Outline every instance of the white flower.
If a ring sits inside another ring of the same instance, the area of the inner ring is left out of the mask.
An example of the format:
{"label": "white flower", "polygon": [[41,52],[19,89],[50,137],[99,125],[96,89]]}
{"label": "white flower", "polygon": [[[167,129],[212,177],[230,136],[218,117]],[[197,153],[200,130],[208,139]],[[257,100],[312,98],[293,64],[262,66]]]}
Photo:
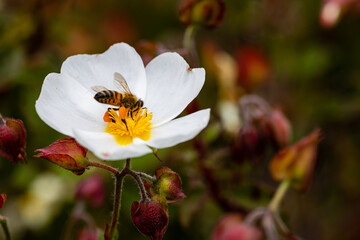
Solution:
{"label": "white flower", "polygon": [[[205,82],[205,71],[201,68],[191,69],[184,59],[176,53],[164,53],[155,58],[145,67],[141,58],[132,47],[124,43],[112,45],[104,54],[92,55],[81,54],[70,57],[63,63],[60,73],[51,73],[45,78],[39,98],[36,103],[36,110],[41,119],[50,126],[61,133],[75,138],[78,143],[87,148],[100,158],[108,160],[115,160],[136,157],[152,152],[151,148],[163,148],[170,147],[193,138],[209,123],[210,109],[203,110],[175,119],[198,94]],[[114,72],[120,73],[126,80],[131,91],[138,99],[142,99],[146,108],[142,109],[131,117],[127,116],[126,120],[130,132],[120,119],[117,112],[111,111],[113,122],[105,122],[103,118],[109,107],[117,107],[97,102],[94,98],[95,92],[90,88],[94,86],[103,86],[110,90],[118,90],[114,84]],[[121,139],[124,134],[131,140],[124,143]],[[145,137],[142,129],[145,129]]]}

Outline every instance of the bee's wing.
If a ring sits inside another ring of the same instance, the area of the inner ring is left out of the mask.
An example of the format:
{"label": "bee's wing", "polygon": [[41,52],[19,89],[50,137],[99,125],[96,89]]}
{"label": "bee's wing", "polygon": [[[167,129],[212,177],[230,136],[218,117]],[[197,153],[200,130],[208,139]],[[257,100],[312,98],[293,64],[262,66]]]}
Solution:
{"label": "bee's wing", "polygon": [[116,72],[114,74],[114,85],[119,89],[121,93],[127,93],[131,94],[131,92],[125,79],[120,73]]}
{"label": "bee's wing", "polygon": [[91,89],[96,92],[99,92],[109,90],[105,87],[103,86],[92,86]]}

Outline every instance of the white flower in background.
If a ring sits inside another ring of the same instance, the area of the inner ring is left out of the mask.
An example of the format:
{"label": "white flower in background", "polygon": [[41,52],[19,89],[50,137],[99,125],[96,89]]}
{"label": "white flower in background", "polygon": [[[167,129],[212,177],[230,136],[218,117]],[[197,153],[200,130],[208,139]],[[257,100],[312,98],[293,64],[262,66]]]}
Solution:
{"label": "white flower in background", "polygon": [[[75,138],[78,143],[87,148],[100,158],[107,160],[115,160],[136,157],[152,152],[151,148],[163,148],[170,147],[193,138],[209,123],[210,109],[203,110],[175,119],[199,93],[205,81],[205,71],[201,68],[191,69],[184,59],[176,53],[164,53],[155,58],[145,67],[141,58],[132,47],[124,43],[112,45],[104,54],[92,55],[83,54],[70,57],[63,63],[60,73],[51,73],[45,78],[39,98],[36,103],[36,110],[41,119],[50,126],[61,133]],[[123,111],[107,110],[118,107],[100,103],[94,99],[94,86],[102,86],[110,90],[121,91],[114,80],[115,73],[119,73],[125,79],[132,94],[143,101],[144,105],[131,115],[122,113]]]}

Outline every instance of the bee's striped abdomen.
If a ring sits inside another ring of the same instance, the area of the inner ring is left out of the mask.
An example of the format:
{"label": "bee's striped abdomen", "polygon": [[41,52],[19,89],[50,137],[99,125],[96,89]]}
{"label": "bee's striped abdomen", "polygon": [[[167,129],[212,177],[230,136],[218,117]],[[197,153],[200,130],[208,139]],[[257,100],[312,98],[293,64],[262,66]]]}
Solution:
{"label": "bee's striped abdomen", "polygon": [[101,91],[95,94],[94,99],[99,102],[102,103],[117,106],[119,106],[121,102],[122,98],[122,94],[118,92],[110,90],[103,90],[105,91]]}

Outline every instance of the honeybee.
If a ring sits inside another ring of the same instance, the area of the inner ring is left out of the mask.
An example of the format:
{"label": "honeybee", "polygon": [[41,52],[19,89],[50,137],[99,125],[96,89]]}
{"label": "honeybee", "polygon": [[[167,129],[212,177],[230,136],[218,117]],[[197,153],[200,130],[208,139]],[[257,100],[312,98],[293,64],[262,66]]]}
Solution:
{"label": "honeybee", "polygon": [[[117,106],[119,108],[113,108],[115,111],[119,110],[119,116],[122,121],[126,124],[125,117],[127,116],[131,116],[142,108],[144,104],[142,100],[137,98],[134,94],[132,94],[124,77],[120,73],[116,72],[114,74],[114,85],[118,88],[119,92],[114,90],[110,90],[105,87],[101,86],[95,86],[91,87],[96,93],[94,97],[95,100],[101,103]],[[111,108],[107,109],[110,110]]]}

